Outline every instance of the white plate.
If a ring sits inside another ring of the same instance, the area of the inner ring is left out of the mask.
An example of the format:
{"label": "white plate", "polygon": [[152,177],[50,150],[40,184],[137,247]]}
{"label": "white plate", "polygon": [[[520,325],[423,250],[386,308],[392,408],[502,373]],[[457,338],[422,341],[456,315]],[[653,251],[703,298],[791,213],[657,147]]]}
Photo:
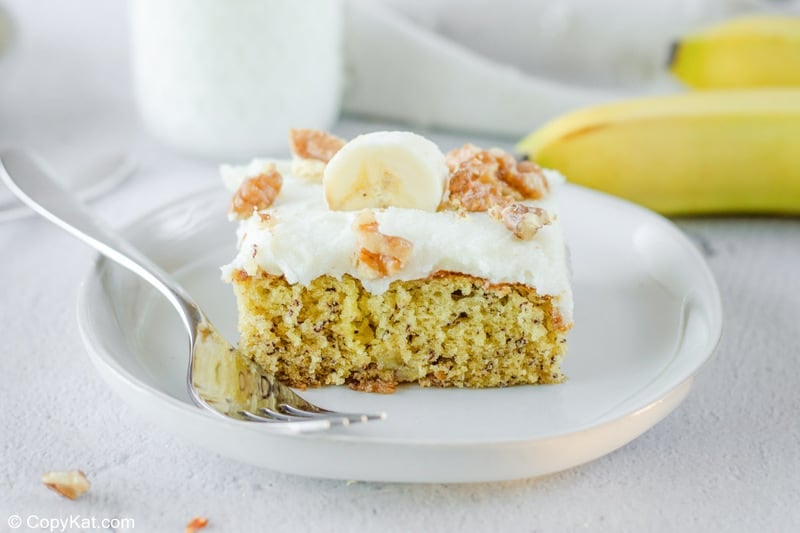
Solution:
{"label": "white plate", "polygon": [[[576,310],[569,352],[562,366],[570,380],[560,385],[477,390],[402,388],[392,395],[367,394],[336,387],[305,391],[304,395],[323,406],[348,411],[387,411],[389,420],[312,435],[276,435],[263,425],[219,419],[191,405],[184,387],[188,348],[177,316],[156,292],[120,267],[101,258],[83,285],[78,306],[80,328],[94,363],[113,389],[144,416],[196,444],[246,462],[294,474],[345,479],[422,482],[469,482],[514,479],[555,472],[595,459],[624,445],[657,423],[682,401],[690,389],[693,376],[714,351],[721,332],[721,305],[714,279],[694,246],[669,221],[631,204],[578,187],[568,186],[562,197],[562,215],[572,256]],[[234,256],[235,227],[225,219],[227,196],[221,189],[195,195],[147,215],[125,232],[132,241],[184,284],[226,336],[236,339],[236,308],[230,287],[220,281],[218,267]]]}

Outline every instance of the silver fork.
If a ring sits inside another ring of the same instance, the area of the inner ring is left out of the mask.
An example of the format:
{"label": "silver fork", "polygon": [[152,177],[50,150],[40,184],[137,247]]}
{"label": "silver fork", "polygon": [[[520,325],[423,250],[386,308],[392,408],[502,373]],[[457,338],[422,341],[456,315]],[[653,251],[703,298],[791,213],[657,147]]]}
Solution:
{"label": "silver fork", "polygon": [[344,413],[323,409],[303,399],[228,343],[184,289],[164,271],[119,235],[100,222],[74,197],[51,179],[33,156],[21,150],[9,149],[0,151],[0,178],[17,197],[46,219],[77,237],[107,257],[141,277],[162,293],[177,310],[188,333],[191,348],[187,376],[187,386],[191,397],[197,405],[223,416],[246,421],[260,422],[276,430],[294,432],[318,431],[333,427],[384,419],[386,414]]}
{"label": "silver fork", "polygon": [[[106,194],[120,185],[134,173],[137,165],[131,158],[125,155],[115,154],[101,159],[91,167],[84,169],[86,179],[84,183],[73,184],[69,189],[80,201],[87,202]],[[10,221],[28,216],[35,216],[35,212],[31,211],[27,206],[14,200],[13,196],[0,200],[0,222]]]}

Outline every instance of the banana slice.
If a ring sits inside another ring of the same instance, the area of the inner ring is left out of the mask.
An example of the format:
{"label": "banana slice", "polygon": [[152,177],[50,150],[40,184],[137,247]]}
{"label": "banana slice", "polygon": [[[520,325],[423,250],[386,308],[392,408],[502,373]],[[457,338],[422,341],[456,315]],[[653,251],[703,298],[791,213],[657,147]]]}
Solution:
{"label": "banana slice", "polygon": [[441,202],[449,175],[444,156],[437,146],[428,139],[410,132],[376,132],[359,136],[349,142],[336,153],[326,166],[323,177],[325,199],[330,209],[344,211],[368,208],[399,207],[435,211]]}

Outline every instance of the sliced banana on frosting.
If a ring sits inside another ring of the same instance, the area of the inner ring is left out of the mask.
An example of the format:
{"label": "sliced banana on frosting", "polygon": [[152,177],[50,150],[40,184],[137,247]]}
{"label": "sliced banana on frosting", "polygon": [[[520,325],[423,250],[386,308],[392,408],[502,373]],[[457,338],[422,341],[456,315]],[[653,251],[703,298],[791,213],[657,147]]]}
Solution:
{"label": "sliced banana on frosting", "polygon": [[344,211],[370,208],[397,207],[436,211],[442,200],[449,174],[444,155],[432,141],[410,132],[376,132],[358,136],[343,146],[327,164],[323,177],[325,199],[330,209]]}

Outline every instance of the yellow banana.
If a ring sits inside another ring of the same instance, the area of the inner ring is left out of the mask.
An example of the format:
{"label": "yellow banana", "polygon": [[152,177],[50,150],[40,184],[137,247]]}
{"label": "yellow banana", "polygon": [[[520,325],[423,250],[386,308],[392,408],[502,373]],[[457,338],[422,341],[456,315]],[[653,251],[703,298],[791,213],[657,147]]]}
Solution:
{"label": "yellow banana", "polygon": [[800,17],[755,16],[731,20],[684,37],[676,43],[669,66],[674,75],[692,88],[725,88],[771,86],[800,86]]}
{"label": "yellow banana", "polygon": [[740,213],[771,213],[800,214],[800,89],[698,91],[671,96],[627,101],[583,109],[554,120],[519,142],[517,150],[543,166],[559,170],[572,182],[623,197],[665,214]]}

